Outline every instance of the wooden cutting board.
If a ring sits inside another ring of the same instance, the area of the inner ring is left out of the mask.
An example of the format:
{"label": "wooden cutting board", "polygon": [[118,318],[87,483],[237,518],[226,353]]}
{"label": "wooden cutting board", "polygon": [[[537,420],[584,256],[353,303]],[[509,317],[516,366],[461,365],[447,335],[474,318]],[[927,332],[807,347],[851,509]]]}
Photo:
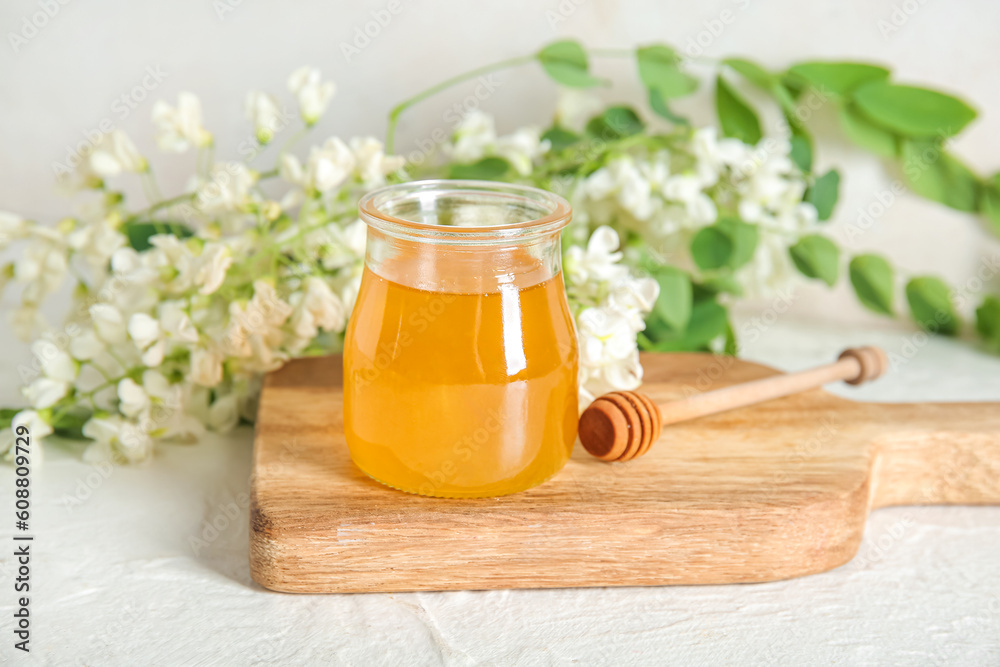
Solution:
{"label": "wooden cutting board", "polygon": [[[503,498],[456,500],[426,498],[395,491],[371,480],[351,463],[342,432],[340,357],[296,360],[268,377],[263,388],[255,441],[252,484],[250,558],[252,577],[263,586],[280,591],[307,593],[728,583],[769,581],[825,571],[848,562],[858,550],[869,510],[893,504],[1000,504],[1000,403],[868,404],[846,400],[818,390],[669,427],[647,456],[625,463],[601,463],[578,446],[566,468],[552,480],[527,492]],[[778,373],[759,364],[702,354],[646,354],[642,359],[646,380],[642,390],[657,402]]]}

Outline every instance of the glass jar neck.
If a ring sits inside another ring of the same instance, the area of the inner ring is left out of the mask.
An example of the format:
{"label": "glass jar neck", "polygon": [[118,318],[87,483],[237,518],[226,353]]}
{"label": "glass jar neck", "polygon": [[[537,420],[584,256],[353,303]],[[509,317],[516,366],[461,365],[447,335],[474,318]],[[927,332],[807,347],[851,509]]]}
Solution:
{"label": "glass jar neck", "polygon": [[387,280],[417,289],[458,293],[489,293],[499,291],[505,284],[525,288],[553,278],[561,272],[560,231],[570,220],[570,206],[561,197],[530,187],[500,183],[467,181],[419,181],[382,188],[364,197],[359,205],[360,216],[368,225],[366,265],[369,271]]}

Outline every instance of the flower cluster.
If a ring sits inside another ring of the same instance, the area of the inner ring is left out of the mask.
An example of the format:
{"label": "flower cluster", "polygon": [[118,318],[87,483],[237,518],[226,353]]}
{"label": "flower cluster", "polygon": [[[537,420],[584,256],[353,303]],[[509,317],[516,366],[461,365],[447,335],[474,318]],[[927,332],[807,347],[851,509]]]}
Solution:
{"label": "flower cluster", "polygon": [[653,307],[659,294],[659,286],[655,280],[648,278],[636,278],[622,262],[623,253],[619,251],[619,236],[611,227],[601,226],[594,231],[585,246],[574,245],[569,247],[564,258],[564,273],[568,296],[574,308],[580,351],[580,402],[584,407],[603,393],[621,389],[636,389],[642,381],[642,372],[635,336],[645,328],[645,317]]}
{"label": "flower cluster", "polygon": [[813,205],[802,200],[807,186],[804,176],[789,157],[789,141],[769,136],[753,147],[733,138],[719,139],[713,126],[696,130],[667,149],[654,150],[641,146],[610,157],[606,163],[575,184],[571,197],[578,217],[588,224],[612,224],[638,235],[651,249],[685,267],[696,271],[694,263],[684,260],[684,253],[694,233],[728,214],[757,227],[760,236],[753,261],[744,266],[736,277],[750,295],[783,287],[795,274],[787,249],[791,242],[815,226],[817,215]]}
{"label": "flower cluster", "polygon": [[[0,289],[8,283],[20,288],[20,302],[9,315],[17,334],[32,343],[33,363],[20,367],[28,409],[17,412],[0,432],[0,452],[9,451],[17,426],[27,424],[37,439],[55,432],[91,439],[85,459],[137,462],[149,457],[158,439],[192,440],[206,430],[225,431],[254,416],[261,376],[292,358],[337,350],[358,290],[365,249],[366,226],[356,218],[356,198],[395,175],[406,179],[404,159],[386,153],[381,142],[371,137],[327,138],[300,157],[284,148],[272,169],[262,171],[248,161],[214,161],[214,136],[204,125],[200,100],[186,91],[173,104],[158,101],[152,112],[157,147],[168,154],[195,151],[195,173],[184,192],[170,198],[161,198],[150,163],[126,134],[117,130],[102,138],[76,169],[59,178],[64,189],[94,193],[76,215],[47,226],[0,212],[0,250],[19,243],[15,261],[0,268]],[[658,294],[655,280],[633,278],[623,262],[616,231],[602,226],[582,245],[570,245],[566,252],[566,282],[581,341],[581,393],[584,403],[606,390],[635,387],[641,376],[635,337]],[[549,147],[534,127],[497,137],[491,117],[473,112],[461,124],[449,149],[452,160],[463,162],[496,155],[509,162],[519,175],[530,174],[543,160]],[[316,125],[336,89],[313,68],[295,71],[288,82],[304,130]],[[258,147],[269,143],[292,122],[277,96],[254,90],[246,98],[245,111]],[[41,316],[41,305],[68,282],[74,283],[72,307],[64,322],[52,326]],[[115,178],[139,178],[151,202],[142,210],[128,210]]]}

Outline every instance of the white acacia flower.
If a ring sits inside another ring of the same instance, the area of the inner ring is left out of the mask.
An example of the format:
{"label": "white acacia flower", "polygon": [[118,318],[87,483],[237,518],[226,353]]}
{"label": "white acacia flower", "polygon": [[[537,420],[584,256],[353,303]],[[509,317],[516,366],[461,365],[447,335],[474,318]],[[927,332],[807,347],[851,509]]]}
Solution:
{"label": "white acacia flower", "polygon": [[20,216],[6,211],[0,211],[0,249],[12,241],[23,238],[28,235],[29,224],[27,220]]}
{"label": "white acacia flower", "polygon": [[34,466],[40,464],[43,450],[40,445],[41,439],[53,433],[53,428],[34,410],[23,410],[13,416],[10,427],[0,431],[0,453],[5,453],[5,460],[12,461],[17,454],[14,446],[17,436],[17,429],[22,426],[27,428],[31,436],[29,444],[29,455]]}
{"label": "white acacia flower", "polygon": [[385,184],[385,177],[401,168],[405,163],[405,159],[400,156],[386,156],[382,142],[372,137],[357,137],[351,139],[349,145],[355,160],[355,168],[359,175],[362,183],[367,188],[373,188]]}
{"label": "white acacia flower", "polygon": [[159,322],[148,314],[142,313],[135,313],[130,317],[127,329],[129,335],[142,353],[142,360],[145,365],[151,367],[157,367],[162,363],[165,351]]}
{"label": "white acacia flower", "polygon": [[294,71],[289,78],[288,83],[289,90],[297,96],[301,116],[307,125],[314,125],[325,111],[336,90],[335,83],[328,81],[323,83],[320,69],[304,66]]}
{"label": "white acacia flower", "polygon": [[600,226],[592,233],[586,247],[572,245],[565,253],[565,269],[567,277],[571,283],[582,283],[590,281],[616,281],[624,279],[629,271],[619,263],[623,256],[621,252],[617,252],[620,243],[617,231],[607,226]]}
{"label": "white acacia flower", "polygon": [[163,101],[157,101],[152,110],[152,119],[157,128],[157,143],[163,151],[181,153],[192,147],[199,148],[212,144],[212,135],[202,126],[202,113],[200,100],[193,93],[183,92],[178,95],[178,105],[174,107]]}
{"label": "white acacia flower", "polygon": [[146,160],[140,153],[130,138],[122,130],[115,130],[108,134],[105,134],[92,151],[89,157],[90,165],[94,172],[103,178],[116,176],[124,172],[139,173],[148,170],[148,164]]}
{"label": "white acacia flower", "polygon": [[106,343],[113,344],[124,343],[127,339],[127,331],[125,319],[120,310],[109,304],[99,303],[91,306],[89,310],[96,332],[99,338]]}
{"label": "white acacia flower", "polygon": [[216,398],[208,409],[207,418],[207,426],[214,431],[224,433],[230,431],[238,425],[240,417],[238,406],[238,397],[234,394],[229,394]]}
{"label": "white acacia flower", "polygon": [[133,420],[128,420],[116,415],[104,417],[94,417],[84,424],[82,431],[85,436],[95,441],[84,455],[85,460],[92,462],[103,460],[119,455],[129,462],[139,462],[149,457],[153,449],[153,440],[143,427]]}
{"label": "white acacia flower", "polygon": [[320,329],[332,332],[338,332],[344,329],[348,313],[342,301],[331,289],[325,280],[312,276],[304,281],[303,289],[290,297],[289,302],[293,309],[289,324],[295,336],[301,340],[303,346],[314,339]]}
{"label": "white acacia flower", "polygon": [[217,163],[212,169],[208,180],[200,184],[196,192],[196,199],[198,207],[207,214],[217,214],[244,211],[249,203],[251,189],[257,181],[258,175],[241,162]]}
{"label": "white acacia flower", "polygon": [[249,369],[256,371],[269,371],[279,366],[288,355],[280,349],[284,335],[282,327],[293,312],[293,308],[279,297],[273,285],[263,280],[256,280],[254,284],[254,295],[245,306],[238,302],[232,302],[229,306],[230,322],[224,341],[228,353],[243,360]]}
{"label": "white acacia flower", "polygon": [[227,272],[233,261],[232,254],[228,246],[217,243],[207,243],[195,263],[194,276],[194,283],[199,286],[199,293],[203,295],[210,295],[217,291],[224,282]]}
{"label": "white acacia flower", "polygon": [[81,226],[68,235],[67,240],[68,245],[78,254],[83,257],[95,272],[103,271],[112,256],[128,242],[126,236],[119,231],[112,223],[104,218]]}
{"label": "white acacia flower", "polygon": [[684,205],[691,222],[697,225],[710,224],[717,219],[718,213],[715,203],[703,190],[703,181],[695,175],[690,174],[672,176],[667,178],[663,186],[663,194],[667,199],[678,202]]}
{"label": "white acacia flower", "polygon": [[250,91],[247,96],[245,104],[245,111],[247,119],[253,123],[257,140],[262,145],[269,143],[283,124],[283,115],[276,97],[272,95],[258,91]]}
{"label": "white acacia flower", "polygon": [[190,359],[190,380],[200,386],[211,388],[219,384],[223,378],[223,355],[217,351],[203,348],[197,348],[192,351]]}
{"label": "white acacia flower", "polygon": [[42,372],[46,377],[56,380],[71,383],[76,379],[79,369],[78,365],[68,353],[60,348],[53,342],[49,340],[41,339],[32,344],[31,348],[32,352],[38,361]]}
{"label": "white acacia flower", "polygon": [[465,114],[453,132],[450,145],[446,146],[446,151],[455,162],[466,163],[476,162],[495,149],[497,140],[494,120],[492,116],[477,109]]}
{"label": "white acacia flower", "polygon": [[281,176],[287,181],[308,190],[324,193],[339,187],[351,177],[357,165],[354,153],[341,139],[334,137],[320,145],[311,149],[305,168],[295,156],[287,154],[282,156],[279,168]]}
{"label": "white acacia flower", "polygon": [[645,327],[645,317],[653,308],[659,295],[659,284],[653,278],[630,278],[619,282],[614,286],[608,297],[608,306],[624,316],[625,316],[634,332],[642,331]]}
{"label": "white acacia flower", "polygon": [[635,332],[627,317],[610,308],[586,308],[577,318],[580,352],[580,385],[588,401],[608,391],[637,388],[641,382],[642,370],[639,363]]}
{"label": "white acacia flower", "polygon": [[496,143],[496,153],[508,161],[520,175],[525,176],[532,172],[535,161],[539,160],[550,149],[550,142],[541,139],[541,130],[535,127],[524,127],[513,133],[499,138]]}
{"label": "white acacia flower", "polygon": [[588,121],[600,112],[604,106],[600,99],[588,92],[573,88],[559,87],[555,118],[559,126],[578,133],[583,131]]}
{"label": "white acacia flower", "polygon": [[37,304],[61,286],[68,272],[67,248],[61,243],[50,242],[46,239],[27,245],[14,263],[14,280],[24,285],[22,301],[26,303]]}
{"label": "white acacia flower", "polygon": [[40,377],[33,381],[22,390],[32,407],[39,410],[51,407],[67,395],[71,386],[69,382],[61,381],[46,377]]}
{"label": "white acacia flower", "polygon": [[130,378],[124,378],[117,386],[117,393],[119,400],[119,410],[127,417],[135,418],[148,409],[151,403],[148,395],[142,387]]}

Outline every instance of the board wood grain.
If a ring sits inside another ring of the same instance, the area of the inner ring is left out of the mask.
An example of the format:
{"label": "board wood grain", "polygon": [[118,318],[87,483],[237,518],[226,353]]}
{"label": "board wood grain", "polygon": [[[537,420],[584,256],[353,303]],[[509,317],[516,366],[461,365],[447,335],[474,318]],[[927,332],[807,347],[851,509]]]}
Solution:
{"label": "board wood grain", "polygon": [[[869,510],[891,504],[1000,504],[1000,403],[887,404],[854,402],[816,390],[664,428],[661,439],[646,456],[626,463],[602,463],[577,447],[565,470],[541,487],[508,497],[464,500],[424,498],[392,490],[366,477],[350,460],[342,430],[340,357],[325,357],[292,361],[265,380],[256,430],[251,488],[250,562],[252,576],[259,584],[277,591],[308,593],[728,583],[769,581],[825,571],[848,562],[858,550]],[[775,370],[749,362],[703,354],[645,354],[643,392],[658,402],[777,374]]]}

